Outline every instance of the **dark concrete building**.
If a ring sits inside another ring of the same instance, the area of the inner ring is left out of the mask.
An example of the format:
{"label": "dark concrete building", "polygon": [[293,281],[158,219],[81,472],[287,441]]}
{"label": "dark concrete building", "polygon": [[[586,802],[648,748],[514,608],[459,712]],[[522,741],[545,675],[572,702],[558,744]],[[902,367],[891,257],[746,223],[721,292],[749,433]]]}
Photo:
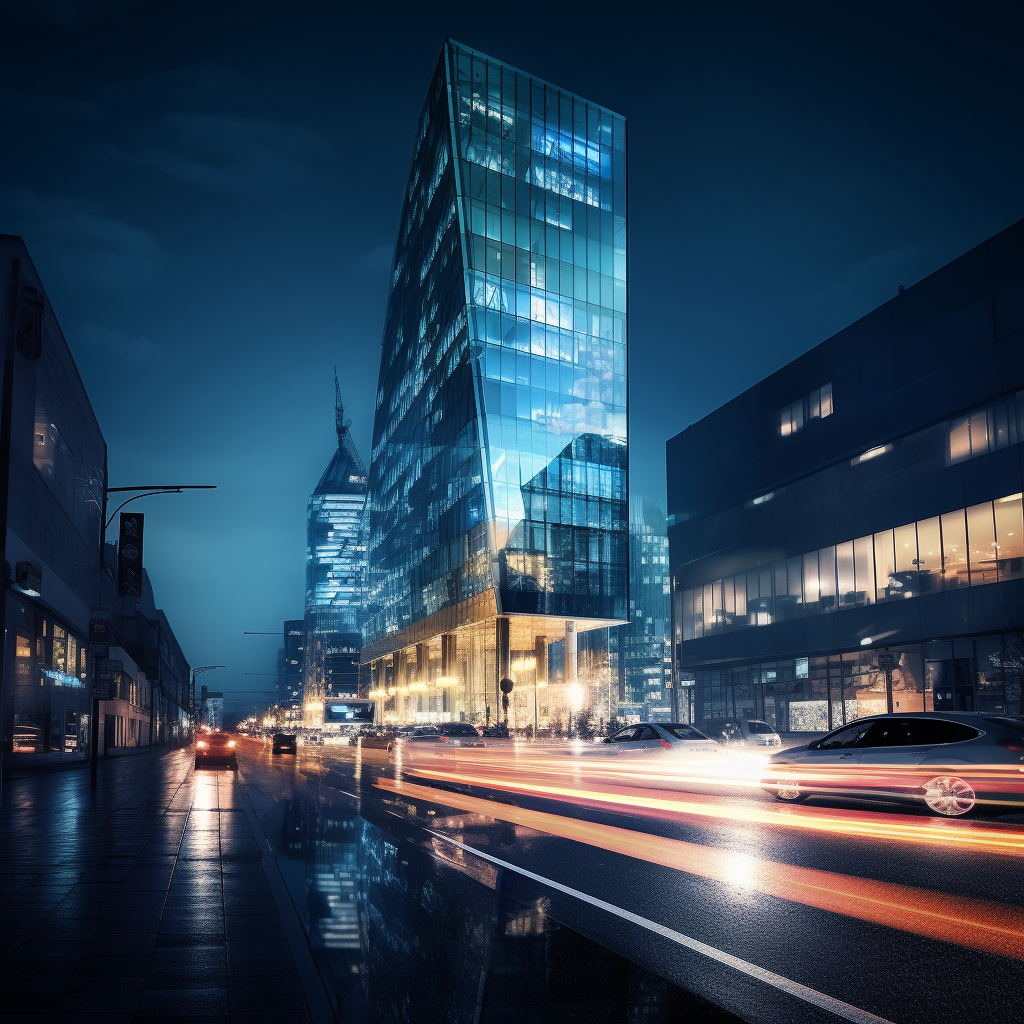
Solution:
{"label": "dark concrete building", "polygon": [[1021,500],[1024,415],[1024,220],[1007,229],[912,287],[671,439],[667,446],[669,536],[672,583],[674,675],[696,721],[725,716],[764,718],[783,731],[819,731],[877,712],[952,709],[1014,714],[1019,711],[1024,617],[1024,526]]}

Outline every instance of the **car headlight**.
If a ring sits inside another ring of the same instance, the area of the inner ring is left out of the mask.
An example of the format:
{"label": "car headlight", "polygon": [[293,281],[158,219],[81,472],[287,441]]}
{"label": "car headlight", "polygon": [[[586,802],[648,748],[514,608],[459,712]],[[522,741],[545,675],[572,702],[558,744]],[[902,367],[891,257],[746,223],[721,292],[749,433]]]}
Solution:
{"label": "car headlight", "polygon": [[197,749],[205,749],[208,745],[206,741],[200,740],[197,743]]}
{"label": "car headlight", "polygon": [[229,741],[228,746],[229,748],[233,748],[237,745],[236,744],[234,740],[230,740],[232,741]]}

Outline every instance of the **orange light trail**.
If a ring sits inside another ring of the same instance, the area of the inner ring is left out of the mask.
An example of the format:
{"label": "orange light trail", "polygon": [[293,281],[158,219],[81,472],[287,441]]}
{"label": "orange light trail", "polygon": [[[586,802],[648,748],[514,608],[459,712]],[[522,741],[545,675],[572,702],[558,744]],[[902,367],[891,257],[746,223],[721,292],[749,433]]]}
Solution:
{"label": "orange light trail", "polygon": [[622,788],[618,791],[590,789],[490,776],[412,767],[405,773],[436,781],[458,783],[580,804],[585,803],[608,806],[625,813],[654,813],[662,817],[690,819],[703,818],[807,830],[857,838],[890,840],[1020,857],[1024,857],[1024,831],[1010,827],[980,826],[962,822],[939,821],[889,813],[861,812],[855,817],[840,812],[787,807],[747,807],[650,795],[637,788]]}
{"label": "orange light trail", "polygon": [[796,903],[918,935],[1024,961],[1024,909],[994,903],[751,857],[745,854],[525,808],[382,777],[375,785],[395,795],[452,807],[744,889],[749,889]]}

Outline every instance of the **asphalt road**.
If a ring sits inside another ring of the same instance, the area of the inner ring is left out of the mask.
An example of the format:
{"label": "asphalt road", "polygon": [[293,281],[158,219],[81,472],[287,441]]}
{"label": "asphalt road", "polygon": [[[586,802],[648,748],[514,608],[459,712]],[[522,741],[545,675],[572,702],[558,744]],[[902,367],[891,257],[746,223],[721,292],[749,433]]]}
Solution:
{"label": "asphalt road", "polygon": [[[513,748],[447,752],[445,757],[391,762],[385,751],[303,746],[296,757],[270,755],[269,746],[252,739],[241,744],[241,778],[283,851],[289,834],[329,834],[331,821],[349,822],[342,836],[357,852],[360,844],[400,851],[394,864],[406,864],[408,849],[430,859],[434,887],[451,875],[446,917],[488,912],[480,894],[498,892],[515,907],[540,907],[552,921],[695,996],[692,1018],[761,1021],[888,1021],[894,1024],[1000,1021],[1019,1007],[1024,985],[1024,816],[950,822],[888,806],[820,801],[795,807],[779,805],[739,778],[708,780],[665,770],[655,761],[635,767],[580,757],[512,753]],[[389,910],[395,925],[406,912],[400,899]],[[382,908],[362,905],[358,913],[382,915]],[[302,856],[316,860],[314,841]]]}

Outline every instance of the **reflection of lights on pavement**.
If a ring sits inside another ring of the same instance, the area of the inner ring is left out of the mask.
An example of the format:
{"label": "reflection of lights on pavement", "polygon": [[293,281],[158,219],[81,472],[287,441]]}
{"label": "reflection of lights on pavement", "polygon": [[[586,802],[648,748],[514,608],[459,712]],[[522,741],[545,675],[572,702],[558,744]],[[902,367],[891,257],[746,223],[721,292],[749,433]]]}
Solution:
{"label": "reflection of lights on pavement", "polygon": [[728,853],[723,860],[725,880],[734,885],[741,888],[751,887],[753,885],[757,863],[753,857],[743,853],[734,851]]}
{"label": "reflection of lights on pavement", "polygon": [[[738,825],[753,824],[817,832],[848,837],[894,841],[1024,857],[1024,832],[1011,826],[983,826],[890,813],[788,806],[744,806],[717,799],[696,799],[650,788],[644,775],[601,771],[606,766],[580,758],[560,758],[554,770],[531,773],[520,764],[503,776],[498,764],[462,757],[452,771],[420,766],[405,771],[423,778],[533,796],[579,805],[599,805],[623,813],[651,817],[714,819]],[[728,784],[729,780],[695,776],[682,781],[704,784],[711,782]],[[659,781],[666,781],[672,777],[661,775]],[[557,773],[559,780],[545,777]],[[566,771],[571,768],[571,785]]]}
{"label": "reflection of lights on pavement", "polygon": [[[378,789],[464,810],[643,861],[792,902],[911,933],[1024,961],[1024,909],[1017,907],[832,872],[747,857],[749,864],[732,860],[719,848],[516,806],[405,782],[401,787],[385,777],[375,782]],[[742,873],[742,882],[731,874]]]}

